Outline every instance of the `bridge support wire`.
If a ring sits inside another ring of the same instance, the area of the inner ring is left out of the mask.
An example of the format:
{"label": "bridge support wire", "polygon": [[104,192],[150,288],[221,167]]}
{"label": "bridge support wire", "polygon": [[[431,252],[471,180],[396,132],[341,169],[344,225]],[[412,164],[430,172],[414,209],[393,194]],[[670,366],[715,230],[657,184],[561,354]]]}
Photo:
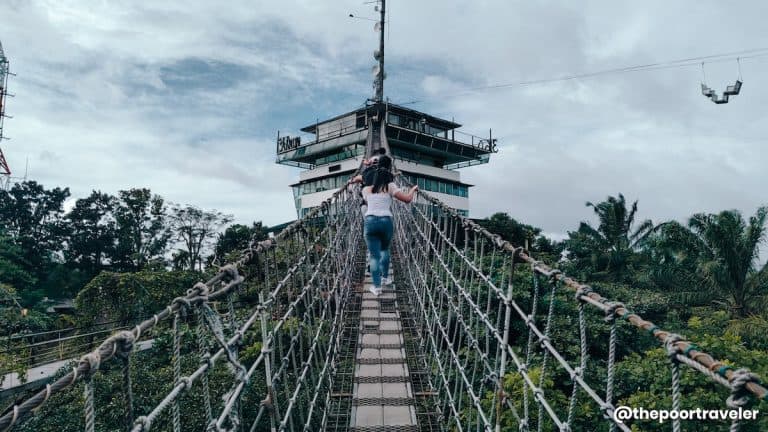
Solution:
{"label": "bridge support wire", "polygon": [[[307,431],[322,430],[327,419],[327,409],[336,354],[339,349],[338,338],[344,319],[343,306],[356,279],[361,258],[362,221],[356,191],[345,186],[320,207],[284,230],[275,238],[252,243],[236,262],[223,267],[212,279],[198,284],[151,318],[140,323],[130,331],[119,332],[107,339],[95,350],[78,361],[70,372],[0,417],[0,430],[5,431],[21,424],[35,409],[41,411],[26,424],[33,430],[35,422],[45,422],[51,409],[63,408],[52,402],[62,393],[85,382],[86,409],[82,425],[89,430],[105,427],[134,431],[165,430],[267,431],[272,430]],[[124,360],[118,380],[112,384],[122,388],[125,413],[118,424],[107,426],[109,406],[99,405],[99,394],[93,391],[98,380],[114,380],[111,371],[102,366],[116,355]],[[146,385],[163,381],[171,384],[147,410]],[[132,347],[142,339],[155,338],[155,347],[142,353],[134,352]],[[165,334],[169,335],[170,345],[156,342]],[[247,307],[232,307],[235,296]],[[135,395],[140,395],[144,403],[136,404]]]}
{"label": "bridge support wire", "polygon": [[[618,328],[626,323],[647,332],[666,346],[669,353],[673,409],[681,409],[680,364],[686,365],[732,390],[737,379],[733,371],[680,336],[663,330],[630,311],[624,304],[606,299],[589,287],[534,259],[527,252],[504,241],[424,192],[411,204],[395,203],[395,269],[410,287],[411,306],[429,358],[430,381],[435,388],[442,420],[446,429],[461,431],[502,431],[514,427],[521,431],[551,431],[592,430],[596,421],[605,422],[610,430],[629,431],[631,422],[618,422],[613,415],[618,399],[628,396],[624,388],[617,396],[615,370],[620,346],[632,344],[632,340],[620,340]],[[754,375],[739,374],[739,398],[728,398],[743,403],[747,394],[756,399],[766,399],[766,390]],[[591,332],[594,344],[604,341],[607,358],[588,359],[587,342]],[[599,418],[584,418],[585,403],[593,405],[586,411],[601,413]],[[403,188],[411,187],[401,175],[396,181]],[[680,430],[680,420],[670,421],[673,430]],[[587,325],[587,320],[596,318],[596,324]],[[735,421],[731,430],[738,430],[739,423]]]}

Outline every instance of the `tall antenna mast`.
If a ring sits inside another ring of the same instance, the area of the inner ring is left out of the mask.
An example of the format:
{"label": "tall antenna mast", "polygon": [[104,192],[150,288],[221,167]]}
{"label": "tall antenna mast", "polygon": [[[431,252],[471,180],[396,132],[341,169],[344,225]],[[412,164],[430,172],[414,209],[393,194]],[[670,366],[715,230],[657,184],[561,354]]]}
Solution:
{"label": "tall antenna mast", "polygon": [[386,77],[384,70],[384,41],[385,13],[385,6],[386,0],[379,0],[380,4],[380,21],[375,24],[374,28],[379,31],[380,40],[379,43],[379,49],[374,52],[374,58],[378,60],[378,67],[375,67],[374,80],[375,94],[374,101],[378,103],[383,101],[383,92],[384,80]]}
{"label": "tall antenna mast", "polygon": [[[5,57],[1,42],[0,44],[0,144],[2,144],[3,138],[3,121],[5,117],[5,97],[7,94],[7,81],[9,73],[9,64],[8,59]],[[0,186],[3,186],[7,182],[11,175],[11,171],[0,147],[0,177]]]}

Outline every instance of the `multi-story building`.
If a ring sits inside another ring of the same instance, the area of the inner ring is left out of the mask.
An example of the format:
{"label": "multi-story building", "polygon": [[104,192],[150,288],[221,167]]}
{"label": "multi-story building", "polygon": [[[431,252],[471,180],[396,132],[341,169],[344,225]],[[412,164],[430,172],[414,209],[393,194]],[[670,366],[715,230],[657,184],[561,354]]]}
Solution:
{"label": "multi-story building", "polygon": [[464,215],[469,215],[469,184],[462,182],[458,168],[487,163],[491,153],[496,151],[495,139],[483,138],[457,131],[460,124],[401,106],[387,103],[378,103],[304,127],[300,130],[311,135],[309,139],[300,137],[277,136],[277,163],[304,168],[297,183],[292,185],[297,215],[301,217],[314,207],[318,206],[347,181],[359,167],[364,156],[369,135],[378,132],[379,116],[383,117],[385,127],[383,132],[396,166],[409,180]]}

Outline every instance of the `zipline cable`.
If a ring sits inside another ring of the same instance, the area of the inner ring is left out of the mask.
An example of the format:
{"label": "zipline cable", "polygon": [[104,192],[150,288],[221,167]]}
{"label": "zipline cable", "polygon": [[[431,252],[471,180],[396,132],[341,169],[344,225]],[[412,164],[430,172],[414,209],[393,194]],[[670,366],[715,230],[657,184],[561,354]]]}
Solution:
{"label": "zipline cable", "polygon": [[468,88],[448,95],[433,95],[396,104],[403,105],[417,104],[428,100],[450,98],[487,90],[534,85],[590,78],[606,75],[633,72],[687,67],[699,64],[703,66],[704,62],[715,63],[730,61],[736,59],[739,65],[739,71],[741,66],[740,60],[768,56],[768,47],[702,56],[644,64],[640,65],[628,66],[578,74],[567,75],[553,78],[536,79],[516,82],[495,84]]}

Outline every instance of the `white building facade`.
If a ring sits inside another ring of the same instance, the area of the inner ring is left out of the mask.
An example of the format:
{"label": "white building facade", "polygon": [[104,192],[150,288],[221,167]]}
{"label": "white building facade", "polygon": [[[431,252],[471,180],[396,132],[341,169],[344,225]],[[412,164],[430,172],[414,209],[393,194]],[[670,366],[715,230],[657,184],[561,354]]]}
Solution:
{"label": "white building facade", "polygon": [[495,141],[492,137],[482,138],[457,131],[459,124],[400,106],[391,104],[381,104],[366,107],[302,128],[303,132],[310,134],[310,139],[278,135],[277,146],[277,163],[304,168],[300,174],[298,182],[292,185],[297,216],[301,217],[313,208],[319,205],[347,182],[359,167],[364,157],[373,116],[384,115],[384,130],[389,149],[397,168],[410,181],[464,215],[469,216],[469,185],[461,181],[459,168],[489,162],[490,154],[496,151]]}

